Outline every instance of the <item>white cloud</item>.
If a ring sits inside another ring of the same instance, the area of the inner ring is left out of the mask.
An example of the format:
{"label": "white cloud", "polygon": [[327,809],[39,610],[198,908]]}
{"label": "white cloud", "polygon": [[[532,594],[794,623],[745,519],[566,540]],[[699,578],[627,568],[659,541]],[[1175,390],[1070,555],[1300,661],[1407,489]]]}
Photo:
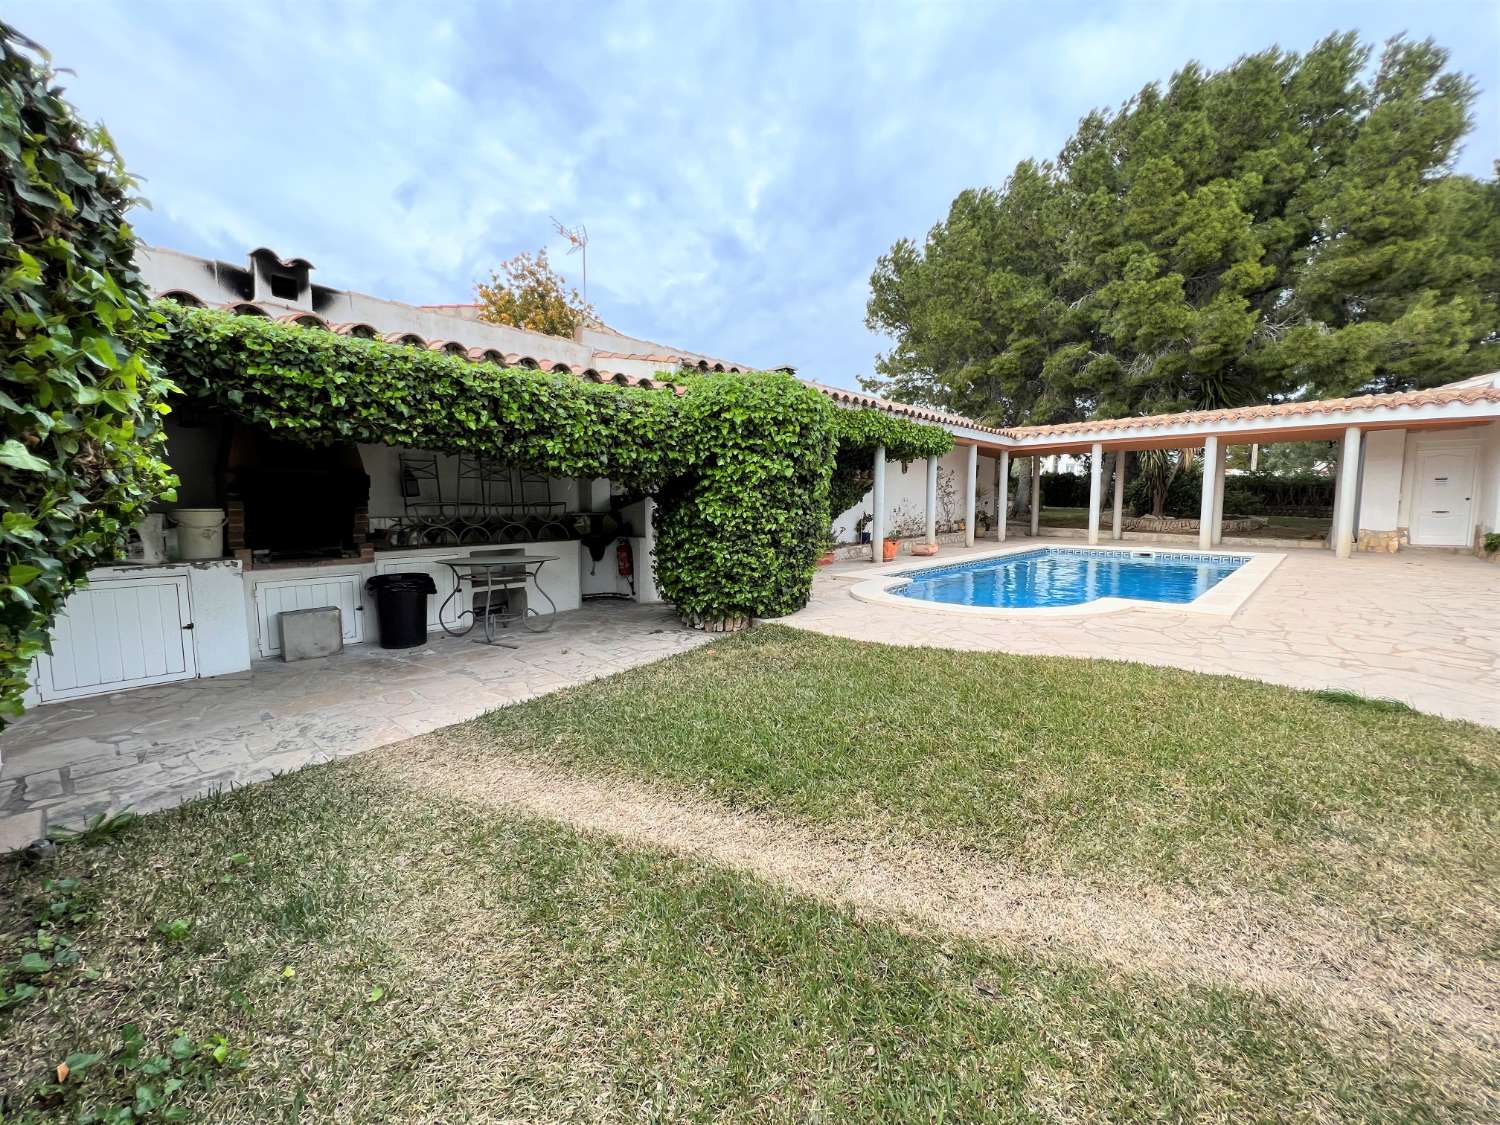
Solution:
{"label": "white cloud", "polygon": [[[900,236],[921,236],[962,188],[1000,181],[1023,156],[1052,156],[1087,109],[1115,105],[1195,56],[1214,67],[1278,40],[1295,50],[1354,20],[1376,41],[1400,29],[1436,36],[1493,90],[1500,35],[1483,7],[1141,5],[770,5],[633,3],[599,6],[488,3],[220,2],[21,0],[8,17],[78,72],[67,85],[86,115],[105,119],[156,208],[138,223],[148,240],[233,259],[261,243],[317,262],[320,281],[419,302],[463,299],[499,259],[543,244],[576,282],[579,261],[552,232],[549,216],[590,228],[590,296],[608,321],[646,337],[751,363],[796,362],[809,376],[849,385],[881,345],[862,327],[865,284],[876,257]],[[1487,92],[1465,167],[1483,174],[1500,143],[1500,112]]]}

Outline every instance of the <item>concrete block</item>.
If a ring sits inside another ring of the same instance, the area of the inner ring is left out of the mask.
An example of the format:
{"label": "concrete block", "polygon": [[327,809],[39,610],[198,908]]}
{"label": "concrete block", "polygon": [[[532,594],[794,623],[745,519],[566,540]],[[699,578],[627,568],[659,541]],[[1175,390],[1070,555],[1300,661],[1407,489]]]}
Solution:
{"label": "concrete block", "polygon": [[338,607],[321,607],[310,609],[281,612],[278,616],[282,637],[282,655],[285,662],[326,657],[343,651],[341,611]]}
{"label": "concrete block", "polygon": [[0,855],[26,847],[34,840],[45,836],[45,815],[38,810],[0,818]]}

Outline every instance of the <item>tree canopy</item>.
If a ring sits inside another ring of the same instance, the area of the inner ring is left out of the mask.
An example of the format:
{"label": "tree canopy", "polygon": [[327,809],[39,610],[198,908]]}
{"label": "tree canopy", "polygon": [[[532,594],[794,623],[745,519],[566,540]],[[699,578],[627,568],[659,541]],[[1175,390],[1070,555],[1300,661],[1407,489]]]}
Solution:
{"label": "tree canopy", "polygon": [[586,302],[576,289],[568,290],[562,278],[550,267],[545,248],[533,255],[524,251],[501,263],[499,270],[492,272],[490,282],[476,284],[476,296],[481,307],[479,319],[492,323],[511,326],[563,337],[571,337],[580,326],[596,317],[593,307]]}
{"label": "tree canopy", "polygon": [[1372,50],[1350,33],[1330,36],[1303,56],[1271,48],[1215,73],[1190,62],[1163,87],[1149,84],[1117,111],[1089,113],[1053,161],[1023,160],[1002,187],[962,191],[922,245],[904,238],[880,258],[872,276],[866,323],[894,339],[866,387],[901,400],[932,403],[994,423],[1051,422],[1429,386],[1500,365],[1500,185],[1451,172],[1462,139],[1471,127],[1472,81],[1447,69],[1448,53],[1430,41],[1392,40],[1375,63]]}

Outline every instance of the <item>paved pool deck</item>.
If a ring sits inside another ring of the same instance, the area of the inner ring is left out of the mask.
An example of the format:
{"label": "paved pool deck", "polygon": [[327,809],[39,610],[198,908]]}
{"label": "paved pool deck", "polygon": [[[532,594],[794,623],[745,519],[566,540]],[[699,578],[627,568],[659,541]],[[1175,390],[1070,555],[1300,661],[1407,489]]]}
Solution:
{"label": "paved pool deck", "polygon": [[[868,561],[838,562],[818,572],[809,606],[780,622],[793,627],[860,640],[961,650],[1117,659],[1260,680],[1299,688],[1352,690],[1366,696],[1397,699],[1423,711],[1500,728],[1500,567],[1467,555],[1411,550],[1395,555],[1363,554],[1342,561],[1326,550],[1292,550],[1231,618],[1209,618],[1166,609],[1138,608],[1084,617],[980,618],[911,605],[872,604],[854,599],[850,590],[878,569]],[[944,547],[933,563],[954,562],[995,550],[1001,545],[990,539],[971,548]],[[1011,538],[1004,544],[1064,547],[1077,544],[1055,538]],[[1225,553],[1256,555],[1267,551],[1225,546]],[[930,560],[902,557],[900,562],[916,567]],[[1147,545],[1133,540],[1125,545],[1136,550]],[[1180,542],[1159,546],[1181,551]]]}
{"label": "paved pool deck", "polygon": [[93,814],[128,807],[140,813],[166,807],[219,788],[256,782],[281,772],[398,742],[518,702],[685,651],[713,638],[682,626],[670,606],[607,602],[560,615],[554,629],[536,634],[513,628],[502,634],[518,648],[491,646],[438,633],[411,650],[383,650],[372,644],[353,646],[333,657],[290,664],[260,660],[247,672],[49,704],[31,709],[0,736],[0,852],[24,845],[54,825],[78,825]]}

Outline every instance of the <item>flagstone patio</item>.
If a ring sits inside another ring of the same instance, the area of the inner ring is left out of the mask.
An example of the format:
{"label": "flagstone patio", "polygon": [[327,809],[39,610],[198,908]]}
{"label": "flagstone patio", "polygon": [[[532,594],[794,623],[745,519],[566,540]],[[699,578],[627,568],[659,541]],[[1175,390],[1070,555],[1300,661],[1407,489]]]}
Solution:
{"label": "flagstone patio", "polygon": [[519,648],[494,647],[437,633],[422,647],[394,651],[363,644],[323,660],[292,663],[259,660],[249,672],[45,705],[31,710],[0,736],[0,853],[43,835],[50,824],[76,825],[95,813],[129,807],[141,812],[166,807],[217,788],[254,782],[301,766],[368,750],[474,717],[492,709],[673,655],[712,639],[682,626],[669,606],[599,603],[561,615],[552,631],[534,634],[512,628],[503,636]]}
{"label": "flagstone patio", "polygon": [[[835,563],[818,574],[809,605],[782,624],[854,639],[906,645],[1117,659],[1251,678],[1300,688],[1349,690],[1366,696],[1401,700],[1422,711],[1500,727],[1500,567],[1468,555],[1419,550],[1338,559],[1329,551],[1292,550],[1232,618],[1197,617],[1172,610],[1141,608],[1090,617],[986,619],[926,608],[917,600],[901,608],[856,601],[848,591],[876,570],[868,561]],[[936,562],[952,562],[999,547],[991,540],[971,549],[944,547]],[[1006,544],[1065,545],[1054,539],[1012,539]],[[927,560],[902,558],[913,567]]]}

